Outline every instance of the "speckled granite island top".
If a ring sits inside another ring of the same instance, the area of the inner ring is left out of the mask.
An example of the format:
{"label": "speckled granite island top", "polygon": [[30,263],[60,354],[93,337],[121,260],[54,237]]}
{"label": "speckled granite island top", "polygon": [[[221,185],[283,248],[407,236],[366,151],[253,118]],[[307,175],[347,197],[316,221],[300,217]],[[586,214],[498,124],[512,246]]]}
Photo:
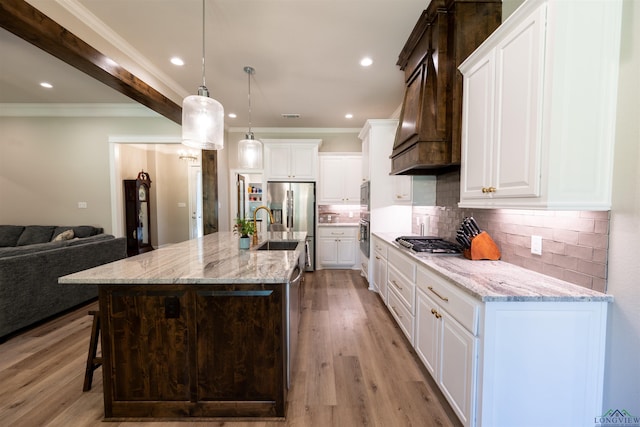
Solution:
{"label": "speckled granite island top", "polygon": [[502,261],[472,261],[465,258],[461,255],[418,255],[398,245],[395,241],[397,233],[374,232],[373,235],[398,248],[405,254],[423,265],[428,267],[471,295],[485,302],[496,301],[602,301],[613,302],[613,296],[592,290]]}
{"label": "speckled granite island top", "polygon": [[170,245],[142,254],[62,277],[58,281],[62,284],[222,284],[251,283],[282,283],[288,280],[304,250],[304,242],[307,232],[276,232],[262,233],[259,244],[266,240],[274,241],[293,240],[302,242],[302,250],[286,250],[256,251],[253,246],[250,250],[240,250],[238,237],[230,232],[218,232],[196,239]]}

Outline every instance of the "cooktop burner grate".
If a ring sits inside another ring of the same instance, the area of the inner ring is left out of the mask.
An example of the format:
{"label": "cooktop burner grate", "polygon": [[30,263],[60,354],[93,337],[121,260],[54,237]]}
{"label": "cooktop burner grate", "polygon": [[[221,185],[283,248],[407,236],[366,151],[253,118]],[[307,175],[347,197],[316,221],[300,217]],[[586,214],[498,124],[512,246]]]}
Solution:
{"label": "cooktop burner grate", "polygon": [[395,239],[397,243],[415,252],[419,252],[435,254],[457,254],[461,252],[459,245],[434,236],[402,236]]}

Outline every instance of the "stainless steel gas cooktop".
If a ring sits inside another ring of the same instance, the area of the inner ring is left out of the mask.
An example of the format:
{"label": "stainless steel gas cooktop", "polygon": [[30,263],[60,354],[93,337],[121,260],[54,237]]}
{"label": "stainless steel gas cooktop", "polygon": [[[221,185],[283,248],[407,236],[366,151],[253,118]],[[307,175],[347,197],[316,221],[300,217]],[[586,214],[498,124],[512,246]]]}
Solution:
{"label": "stainless steel gas cooktop", "polygon": [[401,236],[395,239],[397,243],[410,250],[421,253],[438,254],[459,254],[461,251],[460,246],[452,242],[447,241],[441,238],[433,236]]}

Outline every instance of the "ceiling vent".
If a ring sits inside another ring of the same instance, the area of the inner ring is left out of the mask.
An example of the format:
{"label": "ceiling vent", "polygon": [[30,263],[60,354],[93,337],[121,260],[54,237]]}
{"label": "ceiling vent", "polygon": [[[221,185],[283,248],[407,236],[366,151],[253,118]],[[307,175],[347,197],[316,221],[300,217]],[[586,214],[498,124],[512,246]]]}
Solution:
{"label": "ceiling vent", "polygon": [[281,117],[288,119],[300,118],[300,114],[294,113],[284,113],[280,115],[283,116]]}

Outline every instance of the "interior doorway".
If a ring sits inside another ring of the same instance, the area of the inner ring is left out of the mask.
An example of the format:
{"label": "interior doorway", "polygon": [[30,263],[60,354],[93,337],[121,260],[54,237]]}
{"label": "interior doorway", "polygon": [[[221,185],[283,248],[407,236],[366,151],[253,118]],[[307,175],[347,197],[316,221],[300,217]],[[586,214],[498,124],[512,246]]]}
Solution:
{"label": "interior doorway", "polygon": [[124,226],[123,179],[130,179],[130,175],[136,174],[142,169],[150,174],[152,180],[151,191],[152,195],[151,204],[152,214],[151,218],[152,242],[153,248],[197,237],[202,235],[202,209],[201,204],[202,194],[200,154],[181,155],[180,151],[184,149],[178,137],[138,136],[109,136],[112,233],[119,237],[124,236]]}

